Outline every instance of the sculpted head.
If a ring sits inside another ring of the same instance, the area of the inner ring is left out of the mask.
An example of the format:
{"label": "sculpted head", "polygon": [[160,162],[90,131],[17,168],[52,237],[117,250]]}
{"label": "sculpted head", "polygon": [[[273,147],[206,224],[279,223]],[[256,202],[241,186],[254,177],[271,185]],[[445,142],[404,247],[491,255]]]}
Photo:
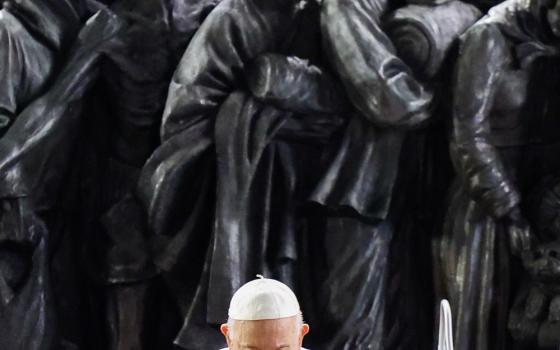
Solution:
{"label": "sculpted head", "polygon": [[545,0],[546,13],[546,17],[549,27],[551,31],[554,36],[560,38],[560,1],[554,0]]}
{"label": "sculpted head", "polygon": [[275,280],[262,278],[246,284],[237,291],[231,300],[228,323],[221,326],[221,332],[225,337],[230,350],[299,350],[302,345],[304,336],[309,332],[309,326],[303,322],[302,314],[296,297],[289,287]]}

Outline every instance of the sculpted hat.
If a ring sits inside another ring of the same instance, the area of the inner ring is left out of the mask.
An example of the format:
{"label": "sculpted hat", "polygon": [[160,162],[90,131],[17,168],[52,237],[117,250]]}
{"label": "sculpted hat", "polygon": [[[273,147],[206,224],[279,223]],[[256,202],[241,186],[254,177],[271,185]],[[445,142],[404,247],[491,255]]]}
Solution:
{"label": "sculpted hat", "polygon": [[234,295],[231,301],[229,311],[229,317],[234,320],[246,321],[263,320],[278,319],[295,316],[301,313],[298,301],[292,290],[286,285],[276,280],[264,278],[258,274],[259,279],[251,281],[240,288]]}

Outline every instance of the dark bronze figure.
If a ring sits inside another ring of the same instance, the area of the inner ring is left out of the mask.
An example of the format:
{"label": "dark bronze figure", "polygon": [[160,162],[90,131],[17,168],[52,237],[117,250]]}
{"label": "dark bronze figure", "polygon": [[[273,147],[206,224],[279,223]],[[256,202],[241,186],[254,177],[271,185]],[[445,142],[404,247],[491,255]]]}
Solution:
{"label": "dark bronze figure", "polygon": [[512,345],[506,331],[508,311],[511,300],[511,291],[520,273],[510,255],[519,255],[530,247],[530,229],[526,219],[525,198],[530,186],[545,175],[556,173],[560,166],[557,155],[559,149],[558,90],[558,7],[555,1],[539,1],[511,0],[493,8],[488,15],[472,27],[463,37],[454,83],[453,124],[451,142],[451,154],[458,176],[453,186],[443,233],[436,243],[436,276],[441,297],[449,298],[454,312],[455,348],[459,350],[511,349]]}
{"label": "dark bronze figure", "polygon": [[523,257],[524,277],[519,285],[509,317],[508,325],[511,335],[516,341],[519,349],[553,349],[558,348],[560,341],[559,327],[560,323],[559,305],[560,285],[560,247],[559,243],[560,185],[558,176],[550,176],[540,183],[531,193],[527,202],[528,216],[535,230],[535,241],[539,242],[530,251],[524,252]]}
{"label": "dark bronze figure", "polygon": [[405,208],[398,217],[395,236],[391,243],[389,263],[389,279],[390,287],[387,291],[388,315],[386,319],[389,334],[386,343],[387,348],[401,347],[409,349],[423,349],[431,346],[433,340],[431,334],[435,322],[432,303],[434,293],[431,261],[425,258],[431,255],[431,235],[440,228],[442,207],[452,174],[452,167],[449,159],[446,132],[450,107],[451,91],[446,88],[450,83],[456,58],[458,36],[471,26],[482,15],[476,7],[460,1],[444,1],[436,5],[411,3],[392,12],[386,20],[385,27],[399,55],[412,69],[416,77],[428,82],[435,87],[437,104],[431,112],[434,116],[428,127],[408,133],[400,171],[406,176]]}
{"label": "dark bronze figure", "polygon": [[[167,93],[172,74],[185,47],[208,13],[219,0],[193,1],[158,0],[140,1],[116,0],[109,3],[110,8],[126,25],[98,65],[101,72],[100,78],[90,96],[88,115],[84,135],[86,141],[83,151],[87,156],[82,159],[81,180],[81,226],[79,231],[84,240],[87,257],[85,261],[93,283],[90,292],[91,307],[95,315],[91,318],[92,334],[107,334],[107,337],[92,337],[96,347],[114,349],[143,349],[171,344],[185,314],[182,306],[184,296],[177,292],[170,299],[157,290],[175,288],[156,277],[157,272],[150,259],[150,249],[146,237],[148,231],[144,214],[133,199],[133,194],[141,168],[159,143],[159,130]],[[157,324],[161,325],[149,332]]]}
{"label": "dark bronze figure", "polygon": [[306,180],[316,169],[303,167],[297,164],[313,164],[321,157],[317,150],[339,124],[339,119],[330,115],[345,109],[344,97],[315,64],[320,64],[318,3],[310,2],[305,7],[298,1],[226,0],[219,4],[210,14],[190,43],[172,81],[162,126],[162,144],[151,157],[142,173],[140,181],[140,196],[147,210],[151,228],[157,233],[153,239],[155,264],[166,275],[179,265],[186,266],[179,278],[197,280],[196,294],[186,301],[185,324],[176,342],[186,349],[222,347],[223,341],[211,326],[221,323],[227,318],[227,300],[240,285],[257,273],[264,273],[294,284],[292,269],[298,257],[296,208],[307,190]]}
{"label": "dark bronze figure", "polygon": [[[322,5],[322,28],[326,57],[341,80],[357,112],[351,118],[340,143],[334,146],[334,157],[310,199],[326,208],[319,216],[327,217],[321,237],[314,242],[324,252],[326,273],[318,284],[320,311],[328,322],[330,332],[321,347],[332,349],[382,349],[403,346],[412,335],[407,335],[415,327],[403,328],[402,319],[394,316],[400,305],[386,305],[387,293],[396,293],[401,285],[396,278],[390,281],[392,290],[388,289],[388,266],[390,247],[394,235],[401,236],[414,225],[415,219],[411,212],[415,206],[418,181],[423,170],[414,167],[426,161],[422,152],[423,132],[417,132],[435,118],[435,108],[431,87],[454,41],[479,15],[477,9],[459,2],[452,2],[434,7],[413,5],[401,9],[391,15],[388,24],[380,21],[391,10],[390,3],[382,1],[361,1],[327,0]],[[418,37],[418,31],[410,30],[415,22],[419,25],[446,28],[432,32],[419,30],[424,36],[425,50],[436,57],[429,57],[406,46]],[[420,17],[434,23],[420,23]],[[396,47],[385,32],[391,33]],[[410,66],[397,55],[397,49]],[[421,348],[427,345],[410,344]]]}
{"label": "dark bronze figure", "polygon": [[[67,184],[71,161],[75,155],[72,151],[79,133],[82,98],[96,77],[95,65],[104,46],[119,29],[120,23],[108,12],[98,12],[80,32],[86,12],[85,5],[78,1],[24,1],[4,2],[0,15],[0,110],[4,127],[0,139],[0,188],[2,208],[0,214],[0,287],[2,298],[0,305],[0,349],[33,349],[73,348],[80,340],[78,334],[73,333],[83,319],[70,309],[77,306],[65,297],[72,293],[61,285],[76,278],[76,271],[67,264],[65,245],[70,239],[65,232],[65,192],[71,187]],[[66,267],[62,273],[57,267],[60,262]]]}

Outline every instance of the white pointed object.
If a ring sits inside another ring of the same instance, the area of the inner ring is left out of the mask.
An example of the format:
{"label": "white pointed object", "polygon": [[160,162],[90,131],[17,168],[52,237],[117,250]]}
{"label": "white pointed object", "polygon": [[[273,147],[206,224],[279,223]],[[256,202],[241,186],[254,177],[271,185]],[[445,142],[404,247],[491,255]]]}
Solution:
{"label": "white pointed object", "polygon": [[451,308],[448,300],[441,300],[440,312],[438,344],[438,350],[454,350],[453,341],[453,332],[452,317]]}
{"label": "white pointed object", "polygon": [[229,311],[229,318],[235,320],[248,321],[278,319],[296,316],[301,314],[299,302],[291,289],[286,285],[276,280],[264,278],[262,275],[257,275],[258,279],[251,281],[240,288],[234,295],[231,300]]}

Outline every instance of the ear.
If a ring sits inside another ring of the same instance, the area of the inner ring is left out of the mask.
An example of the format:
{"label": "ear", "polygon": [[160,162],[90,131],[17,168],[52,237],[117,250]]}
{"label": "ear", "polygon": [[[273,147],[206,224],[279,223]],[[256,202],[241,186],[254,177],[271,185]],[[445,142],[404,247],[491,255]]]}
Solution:
{"label": "ear", "polygon": [[302,338],[307,335],[310,331],[310,326],[307,324],[303,324],[302,328],[301,329],[301,336]]}
{"label": "ear", "polygon": [[230,349],[234,348],[233,347],[231,341],[230,342],[229,329],[228,324],[223,324],[220,326],[220,330],[221,332],[224,336],[227,344]]}
{"label": "ear", "polygon": [[227,324],[223,324],[220,326],[220,330],[222,334],[226,337],[227,340],[228,338],[229,329]]}

